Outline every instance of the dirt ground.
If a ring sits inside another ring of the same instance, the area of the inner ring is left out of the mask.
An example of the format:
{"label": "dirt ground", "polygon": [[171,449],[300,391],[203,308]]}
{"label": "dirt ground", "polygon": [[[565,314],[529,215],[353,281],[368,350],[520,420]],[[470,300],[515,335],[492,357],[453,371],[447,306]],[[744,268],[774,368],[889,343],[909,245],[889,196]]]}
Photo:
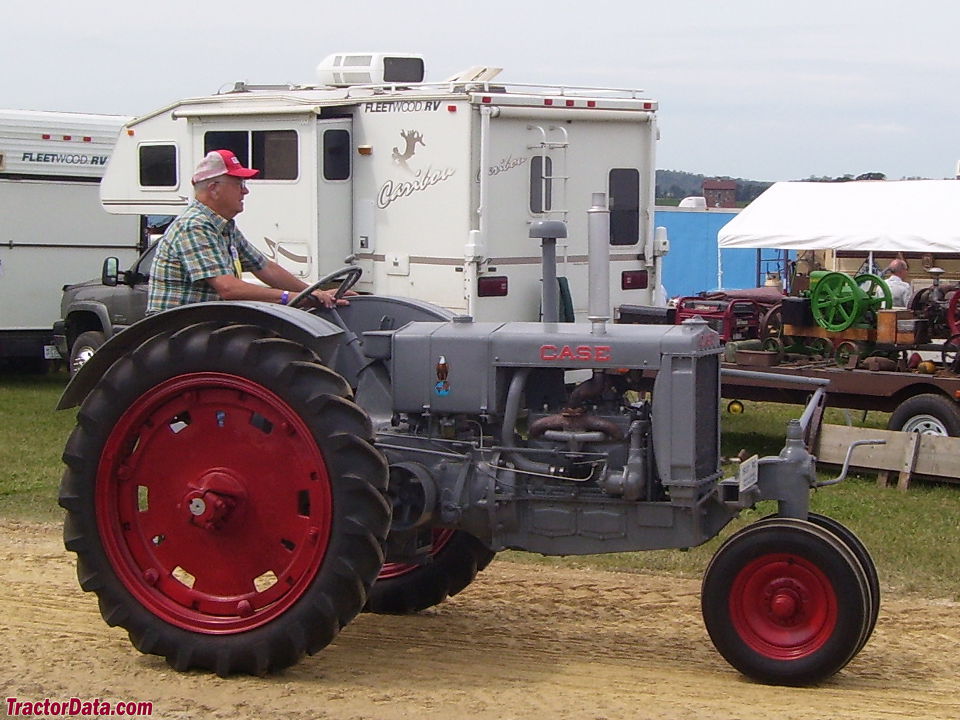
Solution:
{"label": "dirt ground", "polygon": [[658,718],[681,719],[846,719],[960,718],[960,604],[885,595],[875,634],[858,657],[827,684],[809,690],[769,687],[751,683],[730,668],[714,650],[699,618],[699,581],[656,576],[552,568],[495,561],[462,595],[413,618],[361,615],[325,650],[275,677],[222,679],[205,673],[176,674],[161,659],[137,653],[121,630],[104,625],[93,596],[78,590],[73,556],[62,549],[59,526],[0,521],[0,699],[151,701],[155,718],[300,718],[373,719],[528,718],[601,720]]}

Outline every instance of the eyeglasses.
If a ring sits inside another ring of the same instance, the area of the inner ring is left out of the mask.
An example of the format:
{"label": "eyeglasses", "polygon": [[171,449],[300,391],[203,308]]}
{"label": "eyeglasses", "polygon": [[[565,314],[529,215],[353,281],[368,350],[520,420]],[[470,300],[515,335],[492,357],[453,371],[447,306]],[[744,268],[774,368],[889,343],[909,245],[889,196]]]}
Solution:
{"label": "eyeglasses", "polygon": [[[246,180],[239,180],[235,186],[239,187],[242,190],[247,190],[247,185]],[[216,180],[209,183],[210,186],[224,184],[223,181]],[[232,184],[231,182],[227,184]]]}

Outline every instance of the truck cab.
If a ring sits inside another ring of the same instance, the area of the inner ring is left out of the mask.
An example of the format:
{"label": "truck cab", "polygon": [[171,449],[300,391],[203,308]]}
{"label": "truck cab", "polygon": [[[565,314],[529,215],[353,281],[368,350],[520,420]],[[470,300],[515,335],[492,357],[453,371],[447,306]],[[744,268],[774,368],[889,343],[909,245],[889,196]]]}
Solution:
{"label": "truck cab", "polygon": [[104,259],[101,276],[80,283],[65,285],[61,296],[60,319],[53,325],[53,339],[60,356],[67,361],[72,376],[104,342],[121,330],[144,317],[146,310],[149,275],[158,242],[162,231],[174,216],[153,216],[144,219],[149,246],[127,269],[121,269],[119,258],[112,256]]}

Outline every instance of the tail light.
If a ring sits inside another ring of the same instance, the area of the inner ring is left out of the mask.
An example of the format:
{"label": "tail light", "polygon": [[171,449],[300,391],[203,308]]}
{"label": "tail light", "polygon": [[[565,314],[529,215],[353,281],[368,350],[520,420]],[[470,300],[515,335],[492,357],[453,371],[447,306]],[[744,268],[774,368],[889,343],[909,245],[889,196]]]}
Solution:
{"label": "tail light", "polygon": [[621,290],[646,289],[648,286],[648,272],[645,270],[634,270],[632,271],[623,271],[621,275]]}
{"label": "tail light", "polygon": [[478,297],[501,297],[508,295],[508,280],[507,276],[483,276],[478,278]]}

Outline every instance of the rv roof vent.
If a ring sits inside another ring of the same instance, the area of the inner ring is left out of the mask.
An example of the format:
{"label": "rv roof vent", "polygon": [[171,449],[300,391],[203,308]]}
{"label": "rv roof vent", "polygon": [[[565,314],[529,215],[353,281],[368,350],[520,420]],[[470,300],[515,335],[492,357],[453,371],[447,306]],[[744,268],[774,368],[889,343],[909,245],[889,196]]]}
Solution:
{"label": "rv roof vent", "polygon": [[334,86],[345,86],[363,84],[417,83],[424,80],[424,63],[422,55],[405,53],[338,53],[326,57],[317,67],[318,78],[322,84]]}
{"label": "rv roof vent", "polygon": [[460,82],[488,82],[494,78],[502,72],[502,68],[482,66],[475,66],[459,72],[446,79],[445,82],[449,82],[453,83]]}

